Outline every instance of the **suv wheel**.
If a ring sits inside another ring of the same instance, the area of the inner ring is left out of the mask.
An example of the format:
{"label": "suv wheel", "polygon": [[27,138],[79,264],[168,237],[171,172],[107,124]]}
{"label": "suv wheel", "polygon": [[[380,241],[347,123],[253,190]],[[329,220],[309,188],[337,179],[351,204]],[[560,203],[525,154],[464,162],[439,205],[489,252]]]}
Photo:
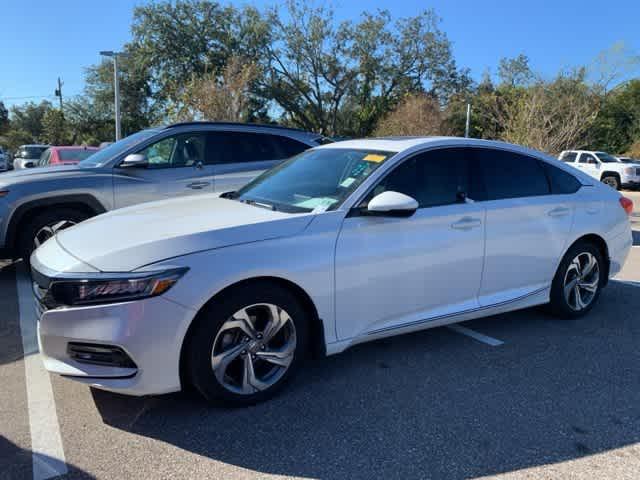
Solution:
{"label": "suv wheel", "polygon": [[604,176],[603,176],[601,180],[602,182],[616,190],[620,190],[620,181],[619,179],[616,175],[608,174]]}
{"label": "suv wheel", "polygon": [[90,217],[84,212],[79,210],[67,208],[60,208],[42,213],[36,216],[29,221],[23,229],[19,241],[19,254],[27,264],[32,252],[50,238],[54,236],[61,230],[68,228],[81,222]]}
{"label": "suv wheel", "polygon": [[287,382],[297,368],[306,350],[308,326],[307,313],[294,295],[279,286],[268,283],[258,283],[235,291],[220,301],[211,302],[200,314],[186,344],[185,358],[191,383],[209,401],[237,406],[253,404],[270,398]]}
{"label": "suv wheel", "polygon": [[604,280],[603,275],[605,271],[602,254],[594,244],[587,242],[580,242],[573,246],[564,257],[557,271],[552,284],[550,305],[552,313],[559,317],[573,319],[581,317],[590,311],[599,297]]}

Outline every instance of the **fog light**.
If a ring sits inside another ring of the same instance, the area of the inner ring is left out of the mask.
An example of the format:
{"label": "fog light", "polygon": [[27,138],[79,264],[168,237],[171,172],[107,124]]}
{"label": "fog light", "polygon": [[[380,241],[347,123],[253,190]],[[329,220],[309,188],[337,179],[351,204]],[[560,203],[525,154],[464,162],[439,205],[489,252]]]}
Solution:
{"label": "fog light", "polygon": [[67,345],[67,352],[70,357],[78,362],[99,365],[126,368],[137,368],[135,364],[122,348],[115,346],[79,343],[72,342]]}

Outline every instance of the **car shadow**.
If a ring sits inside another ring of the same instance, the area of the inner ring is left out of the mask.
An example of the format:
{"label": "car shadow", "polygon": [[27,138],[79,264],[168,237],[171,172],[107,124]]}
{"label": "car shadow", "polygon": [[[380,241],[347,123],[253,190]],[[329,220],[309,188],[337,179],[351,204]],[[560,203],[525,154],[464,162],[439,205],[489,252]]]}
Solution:
{"label": "car shadow", "polygon": [[15,273],[15,265],[8,263],[0,263],[0,365],[2,365],[19,360],[23,357],[23,348],[20,328],[19,311],[18,306]]}
{"label": "car shadow", "polygon": [[264,404],[238,409],[213,408],[194,395],[184,393],[142,398],[127,397],[96,390],[91,393],[105,424],[165,442],[205,457],[261,473],[318,478],[425,478],[454,479],[484,476],[570,460],[640,442],[640,380],[636,368],[640,361],[640,329],[637,325],[640,297],[638,287],[612,281],[591,313],[579,321],[561,321],[533,309],[465,323],[506,342],[495,349],[443,327],[354,347],[343,354],[311,362],[282,394]]}
{"label": "car shadow", "polygon": [[[12,442],[0,434],[0,464],[2,467],[0,474],[0,478],[12,479],[41,478],[51,478],[55,471],[62,472],[60,461],[43,454],[39,454],[38,461],[43,471],[33,475],[33,452],[22,448]],[[67,471],[63,478],[88,479],[96,478],[70,464],[63,465]]]}

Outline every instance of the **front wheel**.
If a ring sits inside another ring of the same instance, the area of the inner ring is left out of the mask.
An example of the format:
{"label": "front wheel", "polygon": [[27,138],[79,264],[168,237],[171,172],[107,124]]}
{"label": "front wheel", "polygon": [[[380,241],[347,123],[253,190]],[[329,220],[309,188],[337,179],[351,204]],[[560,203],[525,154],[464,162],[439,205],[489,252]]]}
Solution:
{"label": "front wheel", "polygon": [[557,271],[552,284],[550,305],[552,313],[561,318],[575,319],[583,316],[592,309],[599,296],[605,280],[604,275],[605,270],[601,252],[594,244],[587,242],[580,242],[573,246],[564,257]]}
{"label": "front wheel", "polygon": [[23,260],[28,263],[31,253],[46,241],[54,236],[60,231],[75,225],[90,217],[86,212],[70,208],[59,208],[44,212],[32,218],[22,229],[21,235],[19,239],[18,251]]}
{"label": "front wheel", "polygon": [[269,283],[260,283],[237,289],[220,300],[211,302],[200,314],[186,344],[187,370],[192,384],[209,401],[234,405],[250,405],[270,398],[287,382],[297,368],[306,350],[308,326],[307,314],[295,296],[285,289]]}
{"label": "front wheel", "polygon": [[619,190],[621,186],[620,181],[618,177],[614,175],[607,175],[603,177],[601,181],[605,184],[616,190]]}

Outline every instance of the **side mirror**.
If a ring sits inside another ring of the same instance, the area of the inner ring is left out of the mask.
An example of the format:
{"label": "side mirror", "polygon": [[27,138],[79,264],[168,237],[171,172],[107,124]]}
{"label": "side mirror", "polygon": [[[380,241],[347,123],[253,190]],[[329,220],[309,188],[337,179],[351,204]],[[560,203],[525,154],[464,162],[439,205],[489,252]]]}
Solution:
{"label": "side mirror", "polygon": [[411,197],[401,193],[393,191],[387,191],[375,196],[368,204],[367,209],[368,215],[387,216],[392,216],[407,217],[412,215],[418,209],[419,205],[417,201]]}
{"label": "side mirror", "polygon": [[126,168],[146,168],[149,164],[146,155],[137,153],[138,154],[131,154],[127,155],[121,163],[119,167]]}

